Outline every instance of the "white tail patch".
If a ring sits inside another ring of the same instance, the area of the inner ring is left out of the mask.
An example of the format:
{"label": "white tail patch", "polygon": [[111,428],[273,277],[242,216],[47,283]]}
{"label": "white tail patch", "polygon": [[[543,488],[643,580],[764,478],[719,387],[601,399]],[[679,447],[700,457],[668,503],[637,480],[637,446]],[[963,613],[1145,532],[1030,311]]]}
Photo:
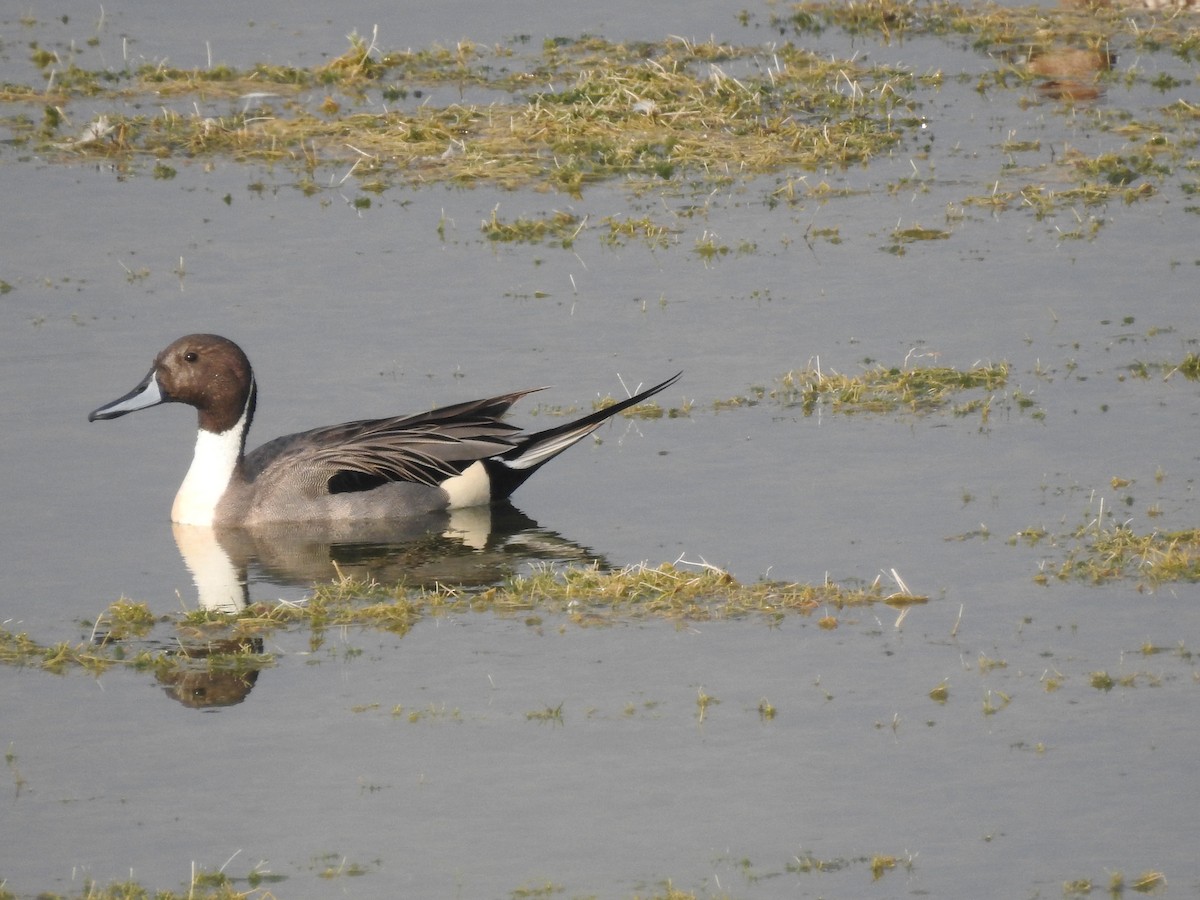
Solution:
{"label": "white tail patch", "polygon": [[490,477],[481,461],[476,461],[460,474],[443,481],[440,486],[448,494],[449,500],[448,505],[450,509],[471,507],[490,504],[492,498]]}

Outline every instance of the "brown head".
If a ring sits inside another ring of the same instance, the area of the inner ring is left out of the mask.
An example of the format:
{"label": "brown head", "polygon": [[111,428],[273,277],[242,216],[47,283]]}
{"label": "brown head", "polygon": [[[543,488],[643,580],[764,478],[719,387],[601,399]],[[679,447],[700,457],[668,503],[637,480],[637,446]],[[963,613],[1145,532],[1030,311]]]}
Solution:
{"label": "brown head", "polygon": [[179,338],[158,354],[149,373],[131,392],[92,412],[88,421],[115,418],[137,410],[164,403],[176,402],[191,405],[197,409],[200,429],[219,434],[234,428],[245,413],[253,414],[255,387],[251,366],[245,354],[237,344],[221,336],[210,334],[193,334]]}

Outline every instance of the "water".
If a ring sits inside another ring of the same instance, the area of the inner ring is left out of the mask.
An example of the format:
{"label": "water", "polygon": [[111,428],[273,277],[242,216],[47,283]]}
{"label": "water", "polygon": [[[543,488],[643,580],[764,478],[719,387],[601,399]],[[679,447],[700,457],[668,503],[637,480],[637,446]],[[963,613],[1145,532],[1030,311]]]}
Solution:
{"label": "water", "polygon": [[[174,406],[89,426],[86,412],[132,388],[162,345],[191,330],[223,332],[246,347],[260,382],[260,410],[250,443],[312,426],[549,384],[517,409],[515,421],[543,428],[538,404],[577,405],[685,370],[665,404],[695,403],[687,417],[617,424],[555,461],[514,496],[523,519],[507,549],[464,557],[488,578],[543,558],[709,562],[745,580],[902,579],[932,600],[903,619],[887,607],[840,611],[832,632],[805,618],[685,623],[633,621],[606,629],[470,613],[425,620],[404,636],[346,629],[311,648],[307,633],[277,632],[263,648],[277,659],[235,706],[195,709],[150,674],[113,670],[97,678],[0,669],[0,740],[12,756],[0,830],[0,876],[20,897],[132,876],[148,886],[180,890],[195,866],[240,878],[271,871],[275,896],[499,896],[552,883],[567,896],[651,894],[672,885],[705,896],[1058,896],[1065,881],[1162,871],[1174,893],[1200,887],[1192,842],[1196,587],[1033,582],[1063,559],[1062,546],[1009,539],[1028,528],[1063,535],[1103,513],[1140,531],[1194,526],[1197,388],[1181,376],[1130,377],[1134,363],[1177,363],[1196,346],[1196,220],[1177,174],[1155,198],[1037,218],[1019,203],[996,214],[963,199],[1024,183],[1006,164],[1006,141],[1041,141],[1021,165],[1122,149],[1129,139],[1025,88],[974,90],[996,63],[970,48],[924,38],[886,47],[831,31],[802,41],[842,57],[858,52],[949,77],[920,95],[929,138],[859,169],[740,179],[701,196],[642,194],[621,183],[588,187],[580,197],[479,187],[393,188],[357,210],[352,183],[306,196],[287,167],[174,158],[175,178],[4,146],[0,166],[6,221],[0,305],[0,489],[5,627],[45,642],[85,640],[96,617],[122,595],[164,614],[195,606],[198,593],[166,518],[193,443],[191,413]],[[0,62],[3,80],[36,84],[26,45],[77,46],[85,67],[124,58],[315,65],[379,22],[382,47],[589,33],[656,40],[673,33],[745,43],[784,39],[765,25],[772,8],[691,6],[679,23],[647,8],[509,5],[486,18],[450,7],[388,9],[228,11],[108,5],[98,32],[95,10],[35,13],[33,25],[6,19]],[[810,363],[852,374],[868,359],[885,365],[1008,362],[1013,374],[988,415],[817,414],[769,401],[716,412],[712,406]],[[571,247],[489,243],[478,228],[498,205],[500,217],[650,215],[676,229],[671,247],[610,246],[586,229]],[[1166,54],[1123,55],[1118,67],[1188,75],[1174,95],[1116,78],[1100,103],[1142,112],[1195,96],[1194,73]],[[299,599],[321,572],[317,559],[250,562],[250,599]],[[371,571],[437,576],[438,559],[381,550],[362,564]],[[789,176],[865,193],[785,204],[775,195]],[[951,237],[888,252],[896,225],[947,228]],[[707,264],[692,248],[708,232],[734,250]],[[66,110],[77,126],[104,110],[84,98]],[[314,180],[334,185],[349,167],[331,161]],[[1092,217],[1104,221],[1092,239],[1065,237]],[[869,860],[883,855],[899,865],[873,881]],[[1096,671],[1118,680],[1110,691],[1092,686]],[[561,706],[561,723],[528,717]],[[945,706],[927,695],[945,680]],[[836,226],[840,243],[812,237]]]}

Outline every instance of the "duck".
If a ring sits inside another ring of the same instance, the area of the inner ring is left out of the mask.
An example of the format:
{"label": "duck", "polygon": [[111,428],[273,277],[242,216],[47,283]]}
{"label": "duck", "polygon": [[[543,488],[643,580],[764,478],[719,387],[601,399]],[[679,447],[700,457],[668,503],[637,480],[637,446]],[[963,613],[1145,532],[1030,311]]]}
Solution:
{"label": "duck", "polygon": [[275,438],[247,454],[245,448],[257,401],[257,383],[247,355],[234,341],[216,334],[190,334],[173,341],[157,355],[149,372],[130,392],[90,412],[88,422],[113,419],[160,404],[183,403],[197,409],[198,430],[193,459],[172,505],[171,520],[180,525],[249,527],[277,523],[407,519],[504,501],[543,465],[596,430],[610,418],[675,384],[682,372],[614,404],[556,427],[528,434],[502,418],[519,399],[544,388],[528,389],[447,406],[414,415],[352,421]]}

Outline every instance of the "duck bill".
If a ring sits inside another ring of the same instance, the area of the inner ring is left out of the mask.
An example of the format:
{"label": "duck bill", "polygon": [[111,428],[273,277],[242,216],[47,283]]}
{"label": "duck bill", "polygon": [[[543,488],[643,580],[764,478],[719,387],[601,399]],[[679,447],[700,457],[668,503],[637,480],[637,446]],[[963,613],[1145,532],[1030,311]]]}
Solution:
{"label": "duck bill", "polygon": [[155,376],[155,372],[153,368],[144,379],[129,393],[91,412],[88,417],[89,422],[116,418],[132,412],[167,402]]}

